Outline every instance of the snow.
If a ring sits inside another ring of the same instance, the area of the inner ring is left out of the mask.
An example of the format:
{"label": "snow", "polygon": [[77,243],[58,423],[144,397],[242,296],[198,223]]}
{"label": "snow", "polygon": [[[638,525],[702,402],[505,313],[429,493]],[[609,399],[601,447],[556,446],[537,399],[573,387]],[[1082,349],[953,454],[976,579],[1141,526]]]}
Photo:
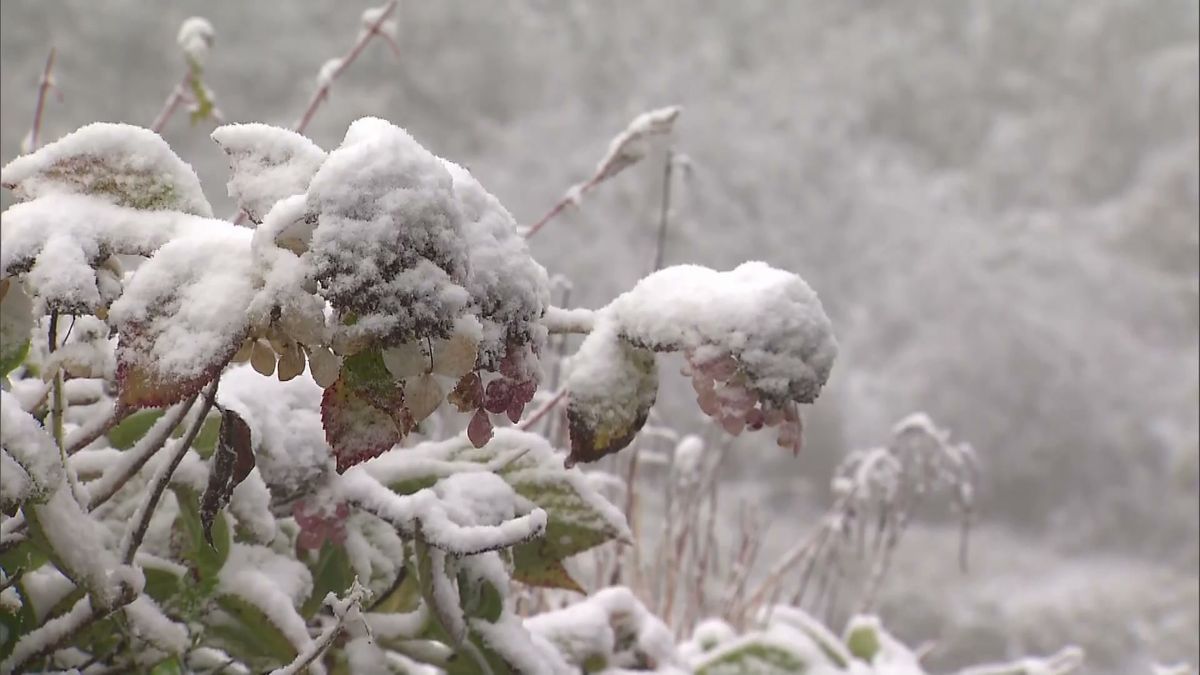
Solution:
{"label": "snow", "polygon": [[474,308],[483,324],[484,338],[480,347],[481,364],[494,371],[504,352],[506,340],[521,344],[531,343],[536,351],[541,351],[547,333],[540,320],[549,302],[549,282],[546,270],[533,259],[524,238],[518,234],[515,219],[492,194],[488,193],[467,170],[447,160],[441,160],[453,179],[454,194],[460,202],[463,218],[463,229],[469,249],[470,269],[468,284]]}
{"label": "snow", "polygon": [[149,255],[176,237],[230,228],[225,222],[167,211],[145,211],[114,205],[98,197],[89,195],[60,194],[10,206],[3,214],[2,229],[4,245],[0,250],[0,278],[27,272],[29,290],[44,302],[94,313],[102,296],[94,269],[110,255],[119,254]]}
{"label": "snow", "polygon": [[189,60],[197,67],[203,67],[209,51],[215,39],[215,32],[213,27],[207,19],[200,17],[190,17],[181,24],[177,38],[177,42]]}
{"label": "snow", "polygon": [[304,621],[296,609],[311,595],[313,584],[311,574],[303,563],[279,554],[265,547],[234,543],[226,562],[219,572],[218,593],[234,595],[259,609],[298,651],[303,651],[311,642]]}
{"label": "snow", "polygon": [[[32,416],[23,410],[18,399],[9,391],[0,391],[0,445],[4,449],[6,457],[22,468],[24,475],[18,478],[23,482],[28,479],[31,499],[39,501],[63,483],[63,469],[59,452],[50,436]],[[14,483],[19,479],[7,477],[3,480],[5,499],[9,499],[10,482]],[[10,489],[18,489],[15,484]]]}
{"label": "snow", "polygon": [[441,479],[431,489],[444,504],[448,517],[461,525],[497,525],[515,517],[517,496],[510,485],[498,475],[488,472],[457,473]]}
{"label": "snow", "polygon": [[[460,555],[472,554],[505,547],[540,535],[545,529],[547,516],[544,510],[537,509],[494,525],[471,524],[468,519],[472,514],[459,510],[447,510],[453,507],[440,499],[434,490],[424,489],[410,495],[397,495],[371,477],[362,467],[356,467],[341,475],[337,485],[344,498],[391,523],[408,536],[412,536],[417,527],[430,546]],[[485,488],[492,496],[499,492],[492,483]],[[454,489],[466,488],[457,484]]]}
{"label": "snow", "polygon": [[212,217],[212,212],[194,170],[179,158],[165,141],[153,131],[126,124],[94,123],[85,126],[29,154],[16,158],[0,170],[0,184],[13,191],[18,200],[23,201],[49,195],[88,194],[113,204],[153,210],[170,209],[204,217]]}
{"label": "snow", "polygon": [[341,146],[332,152],[312,180],[307,195],[308,208],[318,216],[308,255],[323,293],[341,316],[356,315],[356,323],[339,329],[350,340],[371,336],[392,344],[409,342],[421,337],[446,337],[470,299],[463,285],[467,272],[467,251],[462,232],[463,218],[450,176],[440,160],[418,144],[407,132],[382,120],[367,118],[352,123]]}
{"label": "snow", "polygon": [[104,540],[105,530],[75,502],[68,484],[61,482],[44,504],[34,505],[26,516],[37,521],[37,527],[55,553],[62,570],[83,586],[104,605],[108,605],[117,595],[109,574],[117,570],[117,558]]}
{"label": "snow", "polygon": [[255,289],[250,246],[251,231],[226,224],[201,236],[181,237],[165,245],[133,275],[124,293],[110,308],[109,317],[131,344],[121,346],[120,359],[158,374],[167,381],[199,376],[231,356],[247,329],[244,308],[249,305]]}
{"label": "snow", "polygon": [[261,222],[263,218],[280,199],[305,193],[312,178],[326,158],[326,153],[306,137],[286,129],[258,123],[222,125],[212,132],[211,137],[227,155],[230,162],[231,176],[227,186],[229,194],[254,222]]}
{"label": "snow", "polygon": [[81,629],[94,612],[89,598],[85,596],[75,603],[71,610],[60,616],[46,622],[37,628],[21,636],[16,642],[10,655],[0,665],[0,672],[9,673],[14,672],[17,665],[25,662],[46,647],[57,643]]}
{"label": "snow", "polygon": [[[678,106],[670,106],[645,112],[635,117],[625,129],[611,140],[608,150],[599,163],[595,172],[589,183],[594,184],[610,178],[631,165],[639,161],[645,156],[650,138],[670,133],[682,109]],[[577,189],[587,189],[578,185]]]}
{"label": "snow", "polygon": [[570,393],[571,411],[586,421],[586,427],[596,433],[597,445],[608,446],[607,437],[619,437],[639,428],[656,398],[658,390],[658,376],[653,353],[621,339],[619,325],[606,317],[602,318],[569,361],[569,373],[566,385]]}
{"label": "snow", "polygon": [[35,569],[27,571],[21,578],[21,591],[28,600],[35,617],[40,622],[45,620],[52,609],[72,592],[77,587],[69,579],[51,565],[43,565]]}
{"label": "snow", "polygon": [[241,415],[250,427],[256,462],[256,469],[275,500],[286,502],[320,485],[333,468],[332,454],[326,442],[320,414],[322,391],[308,376],[302,375],[286,382],[260,376],[248,364],[230,368],[224,373],[218,392],[218,402]]}
{"label": "snow", "polygon": [[165,616],[161,609],[149,595],[142,595],[124,608],[125,614],[129,621],[130,633],[135,637],[169,654],[182,654],[190,645],[187,629]]}
{"label": "snow", "polygon": [[829,375],[837,350],[831,324],[816,294],[800,277],[759,262],[747,262],[726,273],[690,264],[666,268],[645,278],[602,310],[603,317],[616,323],[622,336],[636,344],[662,350],[717,348],[735,356],[751,387],[759,394],[781,404],[786,401],[813,402]]}

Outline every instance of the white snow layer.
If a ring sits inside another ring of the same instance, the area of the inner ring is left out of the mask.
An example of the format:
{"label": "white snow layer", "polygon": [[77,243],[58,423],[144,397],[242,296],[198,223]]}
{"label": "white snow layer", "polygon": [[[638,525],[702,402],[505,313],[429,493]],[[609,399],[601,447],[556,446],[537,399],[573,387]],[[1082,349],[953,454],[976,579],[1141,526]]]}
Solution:
{"label": "white snow layer", "polygon": [[225,125],[214,130],[211,137],[228,156],[231,167],[231,176],[228,185],[229,194],[255,223],[260,221],[280,199],[304,193],[313,177],[325,159],[326,153],[306,137],[286,129],[258,123]]}

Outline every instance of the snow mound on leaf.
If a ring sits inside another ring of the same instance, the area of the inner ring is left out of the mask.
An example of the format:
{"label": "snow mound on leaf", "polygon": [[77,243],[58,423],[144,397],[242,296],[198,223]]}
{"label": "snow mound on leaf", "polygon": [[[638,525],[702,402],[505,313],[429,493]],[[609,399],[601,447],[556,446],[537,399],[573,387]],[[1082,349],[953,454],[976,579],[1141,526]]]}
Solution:
{"label": "snow mound on leaf", "polygon": [[348,339],[375,338],[394,345],[424,337],[448,337],[471,297],[463,285],[467,276],[468,252],[463,232],[463,215],[454,192],[452,180],[442,161],[418,144],[407,132],[380,119],[366,118],[352,123],[341,146],[332,152],[309,184],[307,208],[318,217],[308,253],[323,293],[344,320],[353,316],[353,324],[342,327]]}
{"label": "snow mound on leaf", "polygon": [[247,213],[254,222],[260,222],[276,202],[283,198],[304,193],[313,177],[325,159],[326,153],[306,137],[286,129],[258,123],[224,125],[214,130],[211,137],[228,156],[231,167],[231,176],[227,185],[229,194]]}
{"label": "snow mound on leaf", "polygon": [[94,123],[85,126],[29,154],[14,159],[0,171],[0,184],[13,190],[19,200],[30,200],[44,195],[83,193],[104,196],[112,203],[148,209],[172,209],[211,218],[212,212],[195,171],[179,158],[159,135],[147,129],[126,124]]}
{"label": "snow mound on leaf", "polygon": [[647,277],[608,306],[603,312],[618,323],[622,336],[636,344],[658,350],[693,350],[717,348],[735,356],[753,388],[763,395],[780,401],[812,402],[826,382],[838,350],[831,324],[815,292],[797,275],[773,268],[762,262],[747,262],[726,273],[694,265],[682,265],[663,269]]}

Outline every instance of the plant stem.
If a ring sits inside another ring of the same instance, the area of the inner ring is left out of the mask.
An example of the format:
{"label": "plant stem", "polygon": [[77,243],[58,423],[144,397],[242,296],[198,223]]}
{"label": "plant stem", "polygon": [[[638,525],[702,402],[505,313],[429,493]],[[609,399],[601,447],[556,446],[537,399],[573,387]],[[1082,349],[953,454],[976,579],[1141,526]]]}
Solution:
{"label": "plant stem", "polygon": [[184,100],[186,96],[186,90],[191,81],[192,75],[192,70],[188,68],[180,82],[174,87],[171,93],[166,100],[163,107],[154,120],[150,128],[156,133],[161,133],[169,120]]}
{"label": "plant stem", "polygon": [[39,89],[35,107],[33,122],[29,136],[29,151],[31,152],[39,147],[41,127],[45,108],[45,103],[48,91],[53,86],[51,76],[56,54],[55,48],[51,46],[39,85]]}
{"label": "plant stem", "polygon": [[[341,58],[338,65],[326,80],[322,82],[310,100],[308,105],[302,115],[293,128],[297,133],[303,133],[311,121],[320,105],[328,98],[332,82],[353,63],[373,37],[381,35],[380,28],[398,6],[398,0],[390,0],[377,17],[358,38],[347,54]],[[399,56],[398,47],[389,41],[391,47]]]}

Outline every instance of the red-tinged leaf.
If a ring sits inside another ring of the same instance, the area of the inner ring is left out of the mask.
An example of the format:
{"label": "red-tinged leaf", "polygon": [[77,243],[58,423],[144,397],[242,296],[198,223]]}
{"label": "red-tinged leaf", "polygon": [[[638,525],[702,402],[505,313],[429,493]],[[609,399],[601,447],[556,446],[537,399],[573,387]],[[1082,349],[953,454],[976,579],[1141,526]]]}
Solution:
{"label": "red-tinged leaf", "polygon": [[564,589],[586,594],[584,589],[568,572],[560,559],[545,556],[539,549],[538,545],[544,538],[514,546],[515,566],[512,575],[513,580],[529,586]]}
{"label": "red-tinged leaf", "polygon": [[482,384],[478,372],[470,372],[460,378],[454,389],[448,395],[447,400],[461,412],[468,412],[480,408],[482,401]]}
{"label": "red-tinged leaf", "polygon": [[379,455],[401,441],[415,425],[406,407],[402,389],[388,371],[378,350],[368,350],[346,358],[338,380],[325,391],[322,402],[322,418],[327,441],[333,449],[339,474],[358,463]]}
{"label": "red-tinged leaf", "polygon": [[121,336],[116,373],[116,380],[119,393],[118,402],[121,406],[132,409],[161,408],[174,404],[198,392],[218,375],[236,351],[236,344],[229,349],[227,354],[220,355],[213,364],[195,376],[183,378],[164,376],[151,367],[146,367],[128,359],[129,353],[139,351],[139,343],[147,338],[140,330],[127,328]]}
{"label": "red-tinged leaf", "polygon": [[469,424],[467,432],[469,439],[476,448],[483,448],[492,437],[493,433],[493,427],[487,412],[483,408],[476,411]]}
{"label": "red-tinged leaf", "polygon": [[502,414],[508,409],[513,394],[511,384],[506,378],[498,378],[491,381],[486,387],[483,399],[483,406],[488,412],[496,414]]}
{"label": "red-tinged leaf", "polygon": [[218,511],[227,504],[235,487],[247,477],[255,465],[250,428],[238,413],[226,408],[222,413],[218,444],[212,460],[208,483],[200,503],[200,518],[205,540],[212,546],[211,528]]}

